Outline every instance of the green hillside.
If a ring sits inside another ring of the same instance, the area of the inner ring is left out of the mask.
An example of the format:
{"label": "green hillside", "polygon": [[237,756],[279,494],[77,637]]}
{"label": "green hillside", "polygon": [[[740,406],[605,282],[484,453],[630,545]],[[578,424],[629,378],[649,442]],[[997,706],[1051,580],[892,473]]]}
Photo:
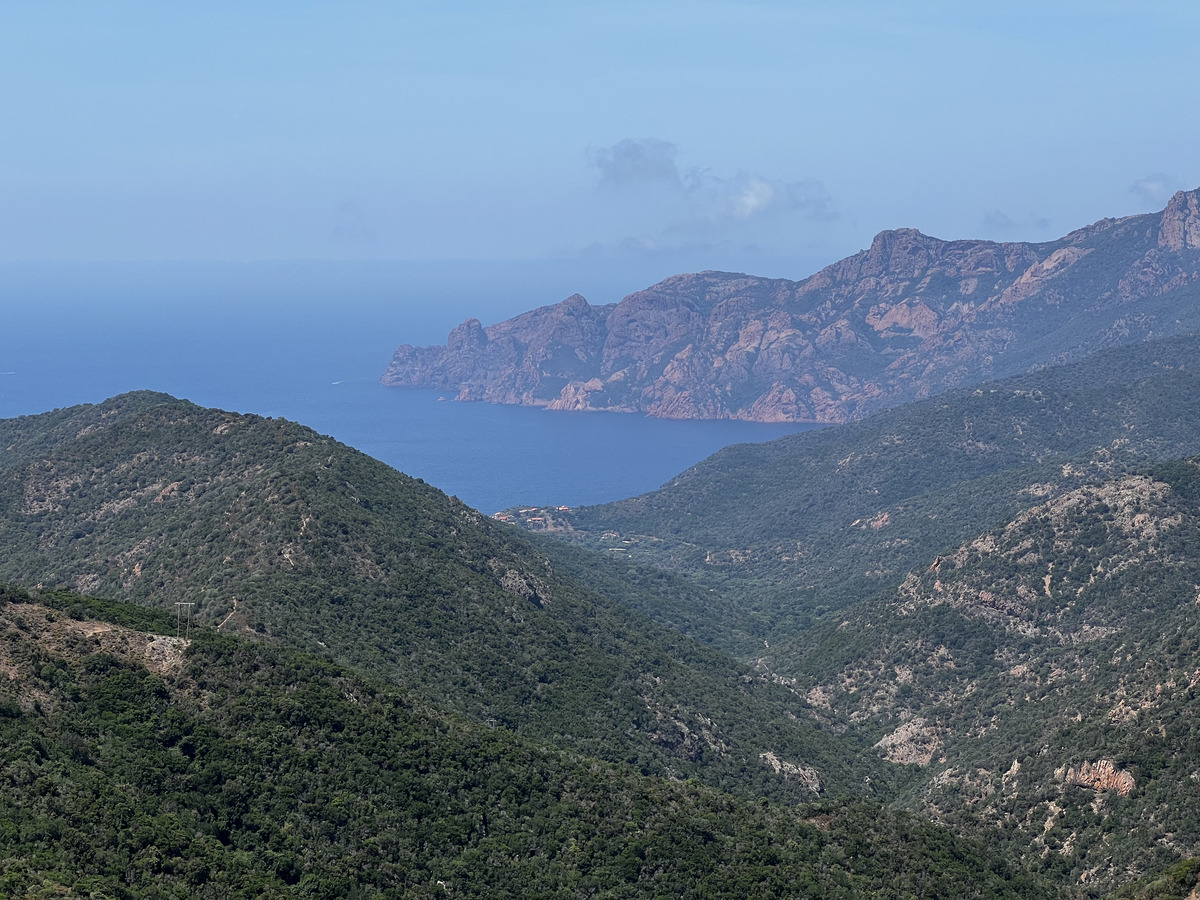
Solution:
{"label": "green hillside", "polygon": [[[1200,847],[1200,457],[1162,462],[1197,443],[1196,337],[1122,349],[1079,364],[940,398],[841,428],[723,452],[650,496],[549,520],[554,534],[528,535],[484,517],[437,491],[296,424],[205,409],[148,393],[0,423],[0,578],[129,597],[135,608],[37,590],[58,611],[36,614],[22,602],[7,638],[0,725],[51,730],[12,732],[6,778],[19,788],[0,827],[14,890],[51,892],[80,871],[104,892],[123,865],[127,896],[222,877],[212,896],[267,892],[435,894],[485,871],[478,895],[665,896],[696,886],[696,896],[1001,896],[1054,884],[1056,896],[1188,896]],[[162,775],[132,807],[112,803],[108,778],[138,785],[147,764],[183,743],[162,730],[123,751],[87,705],[98,675],[122,673],[121,691],[160,718],[194,712],[215,728],[224,708],[240,710],[213,740],[267,741],[221,772],[219,784],[272,785],[230,815]],[[194,603],[198,636],[185,656],[171,640],[139,655],[79,621],[121,615],[125,628],[171,630],[178,602]],[[153,854],[134,883],[129,832],[143,805],[169,827],[215,839]],[[395,765],[440,780],[434,789],[393,781],[387,760],[415,747],[433,762]],[[382,720],[349,724],[387,697],[386,723],[421,720],[424,738],[389,738]],[[91,786],[59,807],[35,798],[29,783]],[[515,797],[501,851],[488,805]],[[65,853],[90,831],[107,836],[85,864]],[[311,779],[357,779],[310,798]],[[345,663],[393,685],[371,686],[336,665]],[[119,656],[120,666],[85,661],[99,653]],[[29,808],[53,819],[28,830]],[[624,515],[646,532],[617,530]],[[415,807],[421,824],[398,824]]]}
{"label": "green hillside", "polygon": [[1007,848],[1036,868],[1068,881],[1099,886],[1127,881],[1200,853],[1200,612],[1200,459],[1164,464],[1144,473],[1088,484],[1031,508],[911,573],[899,589],[805,635],[784,652],[799,662],[797,684],[816,703],[854,721],[882,755],[923,768],[923,780],[902,804],[969,832],[978,827],[1000,828]]}
{"label": "green hillside", "polygon": [[911,567],[1030,506],[1092,479],[1131,471],[1150,462],[1200,453],[1200,375],[1193,367],[1200,354],[1200,337],[1192,336],[1106,351],[1073,365],[992,383],[879,413],[861,422],[720,451],[651,494],[602,506],[585,507],[548,519],[556,535],[628,560],[691,576],[721,596],[725,612],[714,619],[706,609],[691,616],[688,603],[669,603],[654,614],[706,640],[725,640],[730,632],[748,635],[736,650],[745,656],[809,627],[823,615],[898,584]]}
{"label": "green hillside", "polygon": [[633,765],[648,773],[699,778],[745,795],[806,799],[886,791],[897,775],[850,737],[824,731],[806,702],[753,670],[630,611],[619,602],[620,582],[606,581],[598,592],[559,572],[520,535],[418,481],[295,423],[209,410],[159,394],[138,393],[95,404],[0,423],[0,577],[14,583],[56,585],[176,611],[177,602],[193,603],[194,620],[220,630],[288,643],[394,682],[444,708],[564,747]]}
{"label": "green hillside", "polygon": [[1162,462],[1200,451],[1200,386],[1193,371],[1200,339],[1189,337],[1106,352],[1079,363],[886,412],[859,423],[761,445],[728,448],[646,497],[557,516],[544,538],[609,549],[611,576],[656,562],[693,587],[649,597],[640,608],[707,640],[741,632],[740,652],[892,761],[921,771],[895,802],[967,834],[984,834],[1038,872],[1095,896],[1126,882],[1143,897],[1174,890],[1191,869],[1170,868],[1200,854],[1200,748],[1195,711],[1200,683],[1200,466],[1195,458]]}
{"label": "green hillside", "polygon": [[1063,894],[1005,863],[981,844],[956,838],[947,830],[863,802],[786,807],[742,801],[696,784],[653,779],[434,711],[392,687],[372,683],[318,658],[285,648],[200,630],[190,642],[104,622],[145,618],[143,612],[63,594],[46,597],[58,609],[40,605],[22,591],[6,590],[0,604],[0,785],[0,889],[5,896],[117,898],[366,897],[826,897],[937,897],[1032,898]]}

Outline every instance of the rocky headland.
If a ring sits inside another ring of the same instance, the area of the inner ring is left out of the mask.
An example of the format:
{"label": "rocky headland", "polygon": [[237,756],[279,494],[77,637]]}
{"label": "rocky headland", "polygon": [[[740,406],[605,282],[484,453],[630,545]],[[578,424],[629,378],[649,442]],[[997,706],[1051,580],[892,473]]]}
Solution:
{"label": "rocky headland", "polygon": [[1048,243],[1000,243],[978,240],[943,241],[908,228],[880,233],[868,248],[799,282],[712,271],[674,276],[611,305],[591,306],[580,294],[488,327],[472,318],[452,330],[444,347],[399,347],[381,380],[384,385],[431,387],[454,393],[456,399],[543,406],[551,409],[627,411],[668,418],[723,418],[770,422],[846,422],[883,408],[989,379],[1073,360],[1102,348],[1200,328],[1200,192],[1178,192],[1162,212],[1100,221]]}

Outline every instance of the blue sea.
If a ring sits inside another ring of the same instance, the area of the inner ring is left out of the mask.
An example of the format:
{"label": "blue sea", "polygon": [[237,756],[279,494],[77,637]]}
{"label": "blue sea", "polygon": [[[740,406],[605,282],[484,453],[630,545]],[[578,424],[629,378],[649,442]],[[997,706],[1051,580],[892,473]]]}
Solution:
{"label": "blue sea", "polygon": [[292,263],[14,264],[0,266],[0,419],[36,413],[142,389],[159,390],[204,405],[296,420],[438,487],[486,513],[519,504],[577,506],[611,501],[648,492],[717,450],[732,443],[770,440],[811,426],[660,420],[631,414],[551,412],[533,408],[455,402],[433,390],[384,388],[377,382],[397,345],[444,343],[448,330],[472,314],[487,324],[581,291],[594,303],[612,302],[662,276],[648,271],[610,273],[600,268],[548,262],[533,264]]}

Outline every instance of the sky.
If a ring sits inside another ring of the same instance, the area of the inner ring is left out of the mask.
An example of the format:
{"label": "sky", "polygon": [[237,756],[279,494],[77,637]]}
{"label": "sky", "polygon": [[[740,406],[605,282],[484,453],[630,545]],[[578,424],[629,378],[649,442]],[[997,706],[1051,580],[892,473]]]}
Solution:
{"label": "sky", "polygon": [[1200,82],[1193,69],[1200,5],[1193,2],[937,2],[933,0],[542,2],[423,0],[408,2],[63,2],[0,5],[0,263],[174,261],[553,261],[557,271],[626,273],[629,280],[705,268],[798,278],[867,246],[879,230],[911,226],[938,237],[1046,241],[1098,219],[1160,209],[1175,190],[1200,187]]}

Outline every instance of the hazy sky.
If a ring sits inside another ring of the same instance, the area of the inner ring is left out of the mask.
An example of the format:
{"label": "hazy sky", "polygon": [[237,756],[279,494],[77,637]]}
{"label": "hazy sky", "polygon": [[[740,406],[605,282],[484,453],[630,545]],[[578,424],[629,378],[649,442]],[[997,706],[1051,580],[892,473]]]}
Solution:
{"label": "hazy sky", "polygon": [[879,229],[908,226],[939,236],[1044,241],[1099,218],[1159,209],[1174,190],[1200,186],[1200,79],[1194,74],[1200,5],[1193,2],[948,2],[861,0],[830,2],[504,2],[58,2],[0,6],[0,260],[579,259],[582,265],[660,265],[664,272],[721,267],[797,277],[865,246]]}

